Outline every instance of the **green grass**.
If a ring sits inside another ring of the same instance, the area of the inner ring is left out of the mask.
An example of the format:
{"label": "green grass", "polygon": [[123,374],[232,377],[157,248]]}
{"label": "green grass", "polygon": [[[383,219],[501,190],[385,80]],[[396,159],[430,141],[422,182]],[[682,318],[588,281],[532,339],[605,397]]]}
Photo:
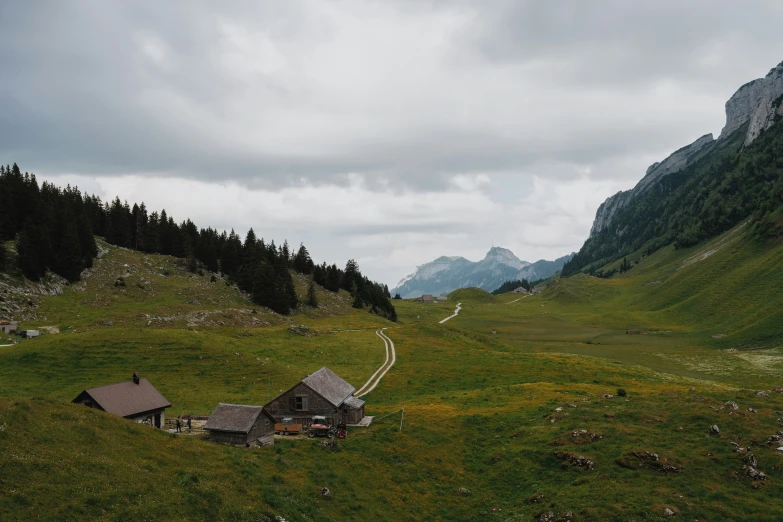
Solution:
{"label": "green grass", "polygon": [[[350,307],[349,298],[320,291],[321,310],[302,308],[291,318],[256,309],[233,287],[182,271],[173,259],[114,249],[98,262],[92,276],[63,295],[43,298],[39,318],[24,325],[57,325],[62,331],[0,350],[0,513],[2,520],[167,518],[197,520],[259,520],[280,515],[289,520],[536,520],[542,512],[573,512],[577,520],[660,520],[665,506],[678,511],[681,518],[705,520],[783,519],[783,454],[763,442],[783,426],[783,393],[760,398],[755,392],[781,383],[780,313],[781,247],[754,244],[739,232],[710,257],[681,268],[685,260],[716,245],[705,245],[682,251],[665,249],[643,259],[623,276],[605,281],[585,276],[553,281],[542,294],[521,298],[517,293],[494,296],[475,289],[457,290],[445,303],[394,302],[401,320],[395,324]],[[383,326],[397,345],[397,363],[367,399],[367,413],[377,417],[371,428],[355,429],[331,451],[310,440],[278,440],[273,448],[246,450],[160,432],[68,403],[84,388],[128,379],[133,370],[141,372],[173,403],[170,413],[208,413],[220,402],[262,404],[324,364],[359,387],[384,360],[383,344],[373,332]],[[652,451],[683,469],[667,475],[648,466],[636,467],[632,451]],[[731,443],[750,447],[768,481],[754,483],[743,476],[743,457]],[[584,455],[596,462],[593,471],[564,466],[558,451]],[[578,444],[570,434],[579,428],[604,435],[590,444]],[[306,325],[312,336],[295,335],[289,325]],[[113,286],[120,271],[131,272],[124,287]],[[439,325],[461,301],[461,315]],[[322,499],[318,492],[323,485],[332,489],[332,499]],[[737,413],[722,407],[730,399],[741,405]],[[720,425],[720,437],[707,436],[712,423]],[[629,396],[602,399],[623,387]],[[402,432],[398,409],[406,408]],[[299,293],[307,290],[304,279],[297,281]]]}

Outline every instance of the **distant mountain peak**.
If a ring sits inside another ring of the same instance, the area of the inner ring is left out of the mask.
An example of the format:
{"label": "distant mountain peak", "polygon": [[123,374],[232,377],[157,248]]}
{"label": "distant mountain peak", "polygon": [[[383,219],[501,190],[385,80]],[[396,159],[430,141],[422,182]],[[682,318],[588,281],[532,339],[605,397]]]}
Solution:
{"label": "distant mountain peak", "polygon": [[419,266],[415,272],[403,278],[391,292],[400,294],[403,298],[416,297],[425,294],[449,293],[459,288],[476,287],[489,291],[494,290],[506,281],[518,279],[538,280],[549,277],[561,269],[564,264],[572,256],[567,256],[554,261],[542,260],[532,264],[521,260],[510,250],[502,247],[492,247],[481,261],[473,262],[459,256],[443,256]]}

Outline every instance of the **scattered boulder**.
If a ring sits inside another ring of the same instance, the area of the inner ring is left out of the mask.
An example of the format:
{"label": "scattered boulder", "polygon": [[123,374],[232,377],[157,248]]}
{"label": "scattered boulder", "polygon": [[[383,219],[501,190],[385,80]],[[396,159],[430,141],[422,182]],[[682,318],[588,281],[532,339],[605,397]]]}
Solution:
{"label": "scattered boulder", "polygon": [[737,410],[740,408],[739,407],[736,402],[732,401],[727,401],[724,406],[732,410]]}
{"label": "scattered boulder", "polygon": [[751,413],[756,413],[756,410],[754,408],[750,407],[746,409],[748,410],[747,411]]}
{"label": "scattered boulder", "polygon": [[612,419],[616,418],[616,414],[612,413],[605,413],[603,418]]}
{"label": "scattered boulder", "polygon": [[757,392],[756,396],[766,398],[770,397],[769,393],[765,391],[762,390],[762,391]]}
{"label": "scattered boulder", "polygon": [[529,504],[533,504],[538,503],[544,500],[545,496],[544,493],[540,492],[536,492],[527,499],[527,503]]}
{"label": "scattered boulder", "polygon": [[675,516],[676,512],[670,508],[668,507],[667,506],[664,510],[664,515],[667,516]]}
{"label": "scattered boulder", "polygon": [[601,433],[597,433],[591,432],[585,429],[579,429],[571,432],[571,438],[573,442],[577,444],[590,443],[596,440],[602,439],[605,436]]}
{"label": "scattered boulder", "polygon": [[695,387],[691,387],[690,389],[689,387],[689,392],[696,392],[696,388]]}
{"label": "scattered boulder", "polygon": [[752,468],[757,468],[758,466],[757,459],[753,453],[746,453],[743,459],[743,460],[746,464]]}
{"label": "scattered boulder", "polygon": [[492,512],[499,512],[503,509],[501,507],[496,505],[489,508],[489,511]]}
{"label": "scattered boulder", "polygon": [[762,472],[753,467],[747,467],[746,476],[752,480],[760,480],[762,481],[767,479],[767,476]]}
{"label": "scattered boulder", "polygon": [[665,473],[677,473],[683,470],[682,466],[669,461],[669,459],[660,457],[657,453],[641,450],[636,450],[628,452],[616,461],[618,465],[630,469],[635,469],[644,468]]}
{"label": "scattered boulder", "polygon": [[604,394],[600,396],[602,397],[600,398],[607,399],[612,399],[615,397],[611,394]]}
{"label": "scattered boulder", "polygon": [[775,392],[782,393],[783,391],[783,387],[775,387],[774,390]]}
{"label": "scattered boulder", "polygon": [[716,425],[712,425],[709,432],[710,435],[718,435],[720,432],[719,427]]}
{"label": "scattered boulder", "polygon": [[555,520],[555,516],[553,512],[549,511],[540,515],[539,521],[542,522],[554,522]]}
{"label": "scattered boulder", "polygon": [[572,466],[587,470],[592,470],[596,464],[591,458],[571,452],[563,451],[559,451],[555,453],[556,457],[564,461],[562,465],[562,469],[566,469]]}
{"label": "scattered boulder", "polygon": [[468,495],[470,494],[470,490],[464,487],[461,487],[458,489],[458,493],[462,495]]}
{"label": "scattered boulder", "polygon": [[769,437],[767,441],[767,444],[774,444],[783,441],[783,431],[778,430],[777,433]]}
{"label": "scattered boulder", "polygon": [[331,492],[328,487],[323,487],[320,493],[322,497],[329,497],[331,496]]}

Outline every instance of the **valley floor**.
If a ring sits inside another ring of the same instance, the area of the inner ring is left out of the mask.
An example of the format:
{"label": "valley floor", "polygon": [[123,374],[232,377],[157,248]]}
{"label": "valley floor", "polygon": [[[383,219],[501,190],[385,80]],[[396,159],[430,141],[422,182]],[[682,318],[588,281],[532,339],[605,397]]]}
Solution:
{"label": "valley floor", "polygon": [[[276,520],[527,520],[608,520],[662,520],[672,516],[694,520],[783,519],[783,393],[775,390],[783,385],[779,297],[767,288],[780,282],[780,248],[755,255],[733,252],[734,267],[728,266],[731,244],[700,261],[679,268],[710,244],[688,251],[662,251],[643,259],[622,279],[600,280],[581,275],[558,281],[534,296],[492,295],[473,289],[456,291],[444,304],[396,301],[398,324],[350,308],[348,298],[323,294],[324,310],[283,317],[253,308],[231,287],[179,271],[166,258],[112,250],[96,267],[95,276],[57,296],[42,298],[38,316],[24,326],[57,325],[62,331],[0,349],[0,516],[3,520],[74,519]],[[168,414],[209,414],[218,403],[263,404],[316,369],[326,365],[357,387],[386,365],[386,348],[375,332],[381,328],[394,344],[395,364],[366,396],[366,414],[376,416],[370,427],[350,429],[349,438],[325,449],[319,441],[278,439],[272,448],[247,449],[216,445],[198,436],[180,436],[155,430],[69,403],[84,388],[128,379],[133,370],[143,373],[173,405]],[[125,265],[137,268],[148,284],[118,289],[111,284]],[[441,325],[460,302],[460,314]],[[330,498],[319,495],[322,487],[330,488]]]}

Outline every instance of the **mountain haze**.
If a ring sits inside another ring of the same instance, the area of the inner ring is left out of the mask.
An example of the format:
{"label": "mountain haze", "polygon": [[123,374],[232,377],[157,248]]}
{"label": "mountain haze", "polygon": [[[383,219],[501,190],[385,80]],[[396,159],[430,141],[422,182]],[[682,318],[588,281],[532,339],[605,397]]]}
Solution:
{"label": "mountain haze", "polygon": [[510,250],[499,247],[492,247],[482,261],[473,262],[461,257],[452,257],[442,256],[431,262],[419,266],[415,272],[403,278],[391,292],[393,294],[398,293],[404,298],[418,297],[423,294],[433,294],[448,293],[460,288],[477,287],[490,291],[496,289],[505,281],[518,279],[537,280],[553,276],[570,259],[573,254],[552,261],[542,260],[532,263],[518,259]]}

